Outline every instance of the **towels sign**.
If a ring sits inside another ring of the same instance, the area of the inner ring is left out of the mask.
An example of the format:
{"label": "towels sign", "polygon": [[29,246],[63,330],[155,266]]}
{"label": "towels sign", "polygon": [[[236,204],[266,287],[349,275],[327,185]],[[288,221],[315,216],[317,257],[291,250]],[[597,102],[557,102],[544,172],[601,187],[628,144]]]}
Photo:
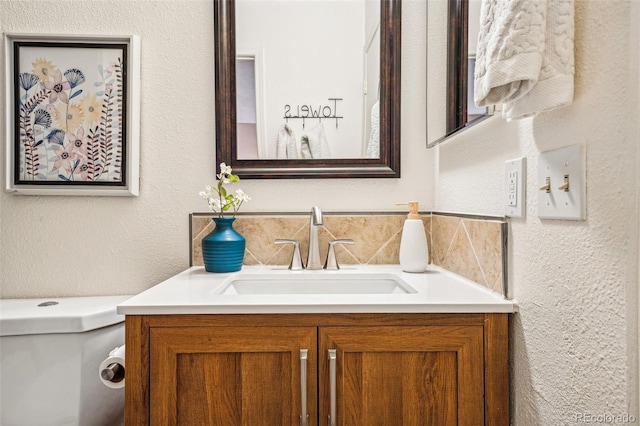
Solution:
{"label": "towels sign", "polygon": [[289,104],[284,105],[284,117],[287,123],[289,119],[303,119],[303,128],[305,128],[305,119],[317,119],[321,122],[323,118],[326,119],[335,119],[336,127],[337,129],[338,127],[339,120],[345,117],[338,115],[338,102],[343,100],[343,98],[328,98],[328,104],[320,104],[316,106],[311,104],[298,105],[295,107]]}

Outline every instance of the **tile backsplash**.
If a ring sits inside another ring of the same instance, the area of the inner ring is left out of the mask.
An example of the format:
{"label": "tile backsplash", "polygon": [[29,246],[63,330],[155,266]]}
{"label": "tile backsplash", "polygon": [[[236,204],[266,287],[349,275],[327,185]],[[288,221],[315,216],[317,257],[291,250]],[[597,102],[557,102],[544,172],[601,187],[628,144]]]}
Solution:
{"label": "tile backsplash", "polygon": [[430,252],[431,262],[474,281],[504,295],[506,287],[506,250],[507,224],[505,220],[462,216],[458,215],[442,215],[435,213],[432,216],[432,222]]}
{"label": "tile backsplash", "polygon": [[[422,217],[428,241],[430,262],[470,279],[504,295],[506,275],[506,221],[502,218],[491,218],[474,216],[433,213],[422,213]],[[325,212],[323,216],[323,225],[318,233],[321,259],[325,260],[329,240],[349,238],[356,244],[335,247],[339,264],[398,264],[400,240],[406,214],[384,213],[333,214]],[[237,215],[234,228],[247,239],[244,265],[289,265],[293,248],[289,245],[274,245],[276,239],[294,239],[300,242],[302,258],[307,259],[309,214],[258,214],[246,213]],[[195,213],[190,215],[191,237],[191,265],[202,265],[201,239],[214,229],[211,214]]]}

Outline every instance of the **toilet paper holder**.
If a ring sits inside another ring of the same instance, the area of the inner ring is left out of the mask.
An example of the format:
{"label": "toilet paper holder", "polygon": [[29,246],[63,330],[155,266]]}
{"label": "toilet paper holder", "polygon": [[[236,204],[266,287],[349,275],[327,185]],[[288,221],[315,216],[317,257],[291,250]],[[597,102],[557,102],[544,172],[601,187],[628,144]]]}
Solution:
{"label": "toilet paper holder", "polygon": [[102,379],[114,383],[118,383],[124,380],[125,374],[125,369],[120,363],[113,362],[101,371],[101,375]]}
{"label": "toilet paper holder", "polygon": [[100,379],[105,386],[115,389],[123,388],[125,385],[125,356],[126,354],[125,345],[114,348],[109,354],[101,363],[99,367],[98,372]]}

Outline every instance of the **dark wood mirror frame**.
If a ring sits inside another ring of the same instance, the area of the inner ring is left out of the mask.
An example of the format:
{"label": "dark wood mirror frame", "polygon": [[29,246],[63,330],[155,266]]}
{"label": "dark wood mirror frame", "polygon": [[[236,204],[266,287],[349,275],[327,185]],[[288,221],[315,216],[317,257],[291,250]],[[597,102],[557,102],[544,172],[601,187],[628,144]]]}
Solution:
{"label": "dark wood mirror frame", "polygon": [[486,114],[468,120],[468,90],[469,86],[468,75],[469,10],[469,0],[448,0],[447,64],[446,125],[446,134],[438,139],[427,143],[427,148],[431,148],[464,130],[492,116],[493,111],[491,107]]}
{"label": "dark wood mirror frame", "polygon": [[446,125],[447,136],[466,126],[467,118],[468,58],[468,0],[449,0],[448,17],[447,60],[447,121]]}
{"label": "dark wood mirror frame", "polygon": [[235,47],[235,0],[214,0],[215,66],[216,150],[217,162],[225,162],[233,166],[234,174],[240,175],[242,179],[298,178],[400,178],[400,170],[401,40],[401,0],[381,0],[380,31],[381,46],[380,71],[380,159],[374,159],[268,160],[245,160],[237,158]]}

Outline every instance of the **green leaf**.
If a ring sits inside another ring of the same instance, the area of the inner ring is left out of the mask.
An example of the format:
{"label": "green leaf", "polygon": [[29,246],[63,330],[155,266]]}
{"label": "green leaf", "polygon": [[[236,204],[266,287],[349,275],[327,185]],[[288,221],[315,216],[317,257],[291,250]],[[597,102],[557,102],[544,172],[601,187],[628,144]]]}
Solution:
{"label": "green leaf", "polygon": [[228,178],[231,182],[239,182],[240,180],[240,178],[236,175],[230,174],[229,173]]}
{"label": "green leaf", "polygon": [[227,198],[227,192],[225,188],[221,186],[219,187],[220,191],[221,192],[219,192],[222,197]]}

